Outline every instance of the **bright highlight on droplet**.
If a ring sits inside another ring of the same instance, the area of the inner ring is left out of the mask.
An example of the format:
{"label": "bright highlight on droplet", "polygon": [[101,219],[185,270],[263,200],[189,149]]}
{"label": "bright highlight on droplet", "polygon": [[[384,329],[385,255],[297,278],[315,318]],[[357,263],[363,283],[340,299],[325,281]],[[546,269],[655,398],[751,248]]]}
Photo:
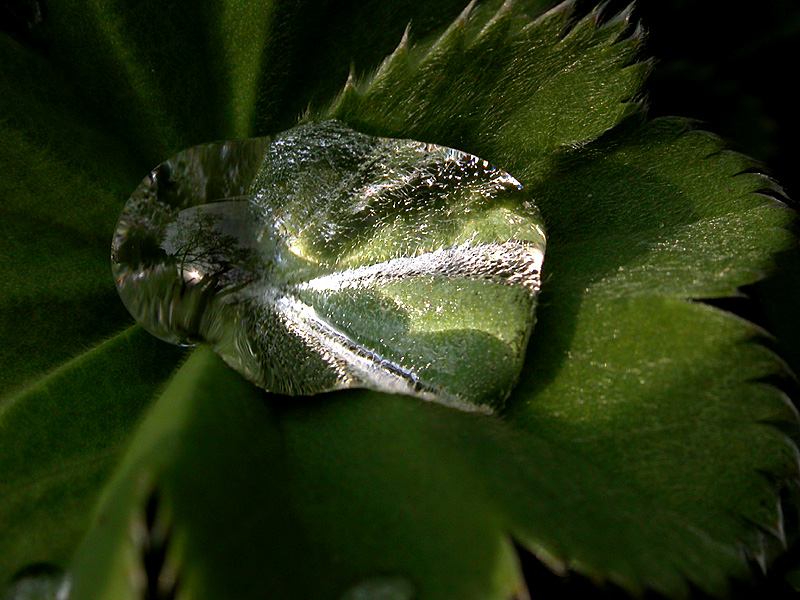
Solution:
{"label": "bright highlight on droplet", "polygon": [[112,267],[121,298],[135,319],[155,336],[180,346],[208,342],[227,363],[265,390],[300,396],[353,387],[412,395],[463,409],[490,412],[500,406],[517,380],[532,326],[545,246],[544,223],[515,178],[475,156],[453,149],[415,141],[381,138],[358,133],[333,120],[302,125],[276,136],[208,144],[185,150],[153,169],[130,197],[119,220],[112,244]]}

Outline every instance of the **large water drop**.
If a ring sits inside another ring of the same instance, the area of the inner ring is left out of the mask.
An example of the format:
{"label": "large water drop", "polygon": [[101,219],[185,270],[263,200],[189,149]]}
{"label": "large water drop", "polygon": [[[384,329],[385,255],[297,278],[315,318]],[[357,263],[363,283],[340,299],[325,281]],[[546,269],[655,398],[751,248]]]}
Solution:
{"label": "large water drop", "polygon": [[159,338],[180,345],[208,342],[225,361],[263,389],[284,394],[302,395],[353,387],[414,395],[466,410],[491,412],[503,403],[519,375],[534,316],[545,245],[542,217],[513,177],[471,154],[432,144],[364,135],[333,120],[302,125],[276,136],[207,144],[183,151],[156,167],[142,182],[124,207],[113,239],[112,259],[117,288],[127,308],[140,324]]}

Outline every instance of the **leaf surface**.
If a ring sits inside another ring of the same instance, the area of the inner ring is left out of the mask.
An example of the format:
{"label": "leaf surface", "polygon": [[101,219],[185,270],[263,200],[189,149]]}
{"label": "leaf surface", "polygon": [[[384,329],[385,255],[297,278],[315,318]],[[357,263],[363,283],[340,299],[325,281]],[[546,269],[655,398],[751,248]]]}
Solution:
{"label": "leaf surface", "polygon": [[3,552],[0,556],[0,576],[4,582],[25,565],[41,563],[67,565],[86,530],[94,503],[125,447],[129,432],[135,427],[141,412],[178,362],[180,350],[160,344],[138,327],[132,327],[68,362],[16,394],[3,399],[0,409],[0,537],[3,542]]}
{"label": "leaf surface", "polygon": [[[328,8],[325,3],[204,2],[193,8],[85,1],[55,6],[30,45],[5,35],[0,40],[0,191],[3,201],[0,313],[5,397],[0,404],[0,582],[32,563],[54,563],[70,569],[76,598],[136,598],[160,585],[187,598],[235,598],[270,593],[275,598],[380,598],[386,589],[399,598],[526,597],[514,541],[558,571],[569,569],[637,591],[651,589],[680,598],[693,586],[723,595],[731,578],[750,575],[750,557],[767,559],[785,536],[777,488],[797,476],[797,448],[786,431],[797,419],[787,399],[765,380],[784,369],[752,324],[695,300],[733,295],[771,267],[771,255],[788,247],[790,214],[771,198],[777,186],[715,138],[678,119],[645,120],[640,99],[650,63],[641,57],[643,34],[623,15],[578,14],[567,3],[541,15],[542,2],[490,2],[469,7],[442,34],[417,43],[408,35],[372,75],[351,78],[335,100],[322,102],[341,71],[329,68],[329,56],[298,64]],[[306,119],[335,117],[363,132],[445,144],[481,156],[520,179],[544,214],[549,242],[538,318],[520,383],[500,417],[466,414],[406,397],[354,392],[290,399],[259,392],[201,347],[177,370],[182,353],[133,328],[109,337],[130,322],[121,309],[108,270],[108,241],[123,200],[147,170],[173,152],[196,142],[265,132],[286,120],[293,93],[314,103]],[[423,32],[435,29],[428,9],[397,5],[398,14],[421,17]],[[340,52],[357,62],[362,42],[353,34]],[[359,8],[347,5],[334,26],[359,21]],[[403,29],[389,19],[371,35]],[[316,73],[318,81],[298,83],[299,73]]]}

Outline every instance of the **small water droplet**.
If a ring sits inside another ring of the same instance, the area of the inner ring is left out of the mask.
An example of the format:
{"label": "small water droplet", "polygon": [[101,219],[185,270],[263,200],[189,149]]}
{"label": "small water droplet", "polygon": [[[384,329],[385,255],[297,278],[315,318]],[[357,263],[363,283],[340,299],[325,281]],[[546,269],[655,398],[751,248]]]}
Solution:
{"label": "small water droplet", "polygon": [[376,576],[365,580],[357,584],[346,591],[340,600],[412,600],[415,596],[415,590],[413,585],[408,579],[398,576]]}
{"label": "small water droplet", "polygon": [[545,245],[542,219],[516,179],[479,158],[457,150],[416,141],[381,138],[358,133],[333,120],[300,126],[273,137],[207,144],[181,152],[153,170],[132,195],[121,214],[112,245],[112,265],[119,292],[130,313],[154,335],[175,344],[208,343],[235,369],[268,391],[298,395],[355,387],[413,395],[468,410],[492,411],[502,403],[518,377],[533,322]]}
{"label": "small water droplet", "polygon": [[45,563],[38,563],[26,567],[17,573],[5,591],[2,600],[68,600],[71,587],[70,579],[64,570],[54,565]]}

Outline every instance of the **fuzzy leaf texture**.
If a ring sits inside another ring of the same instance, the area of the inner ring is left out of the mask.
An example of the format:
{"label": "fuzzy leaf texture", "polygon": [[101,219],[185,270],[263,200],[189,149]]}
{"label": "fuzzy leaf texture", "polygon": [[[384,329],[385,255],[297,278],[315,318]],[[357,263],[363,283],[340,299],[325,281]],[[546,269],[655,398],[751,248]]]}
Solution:
{"label": "fuzzy leaf texture", "polygon": [[[21,33],[0,35],[0,383],[0,586],[35,564],[55,565],[68,572],[73,600],[161,598],[453,599],[529,597],[537,583],[523,580],[516,546],[524,547],[557,572],[569,570],[637,592],[648,590],[685,598],[693,587],[722,597],[733,579],[752,577],[752,561],[770,564],[787,536],[778,493],[799,473],[792,404],[766,380],[784,370],[781,360],[759,343],[764,332],[742,319],[695,300],[731,296],[771,268],[771,257],[791,244],[789,212],[772,198],[781,190],[748,160],[679,118],[646,120],[641,93],[651,62],[642,58],[644,35],[629,15],[579,14],[569,2],[551,9],[536,0],[473,3],[436,35],[425,35],[458,15],[458,4],[381,3],[381,7],[233,0],[171,3],[79,0],[48,4],[42,20]],[[122,205],[144,174],[171,154],[202,141],[273,133],[292,124],[299,100],[312,103],[302,119],[337,118],[358,131],[448,145],[480,156],[519,178],[541,209],[549,236],[540,306],[521,380],[500,416],[467,414],[408,397],[353,390],[309,398],[280,398],[251,386],[203,346],[187,355],[134,326],[117,297],[108,264],[111,233]],[[338,96],[330,94],[351,61],[366,61],[393,36],[402,40],[394,52],[366,76],[351,75]],[[422,34],[401,30],[413,16]]]}

